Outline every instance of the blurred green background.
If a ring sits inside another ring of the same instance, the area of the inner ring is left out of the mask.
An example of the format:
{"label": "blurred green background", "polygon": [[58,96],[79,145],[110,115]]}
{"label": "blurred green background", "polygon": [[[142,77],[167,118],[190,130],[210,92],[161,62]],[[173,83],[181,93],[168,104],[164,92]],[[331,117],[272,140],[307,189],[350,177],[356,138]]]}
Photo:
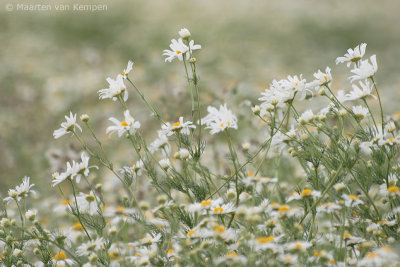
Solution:
{"label": "blurred green background", "polygon": [[[106,150],[118,152],[117,140],[105,137],[105,127],[109,124],[107,118],[111,116],[121,118],[122,114],[118,105],[110,101],[98,101],[97,90],[107,87],[106,78],[115,75],[124,69],[128,60],[132,59],[135,63],[133,72],[130,76],[163,113],[166,119],[174,120],[177,116],[189,114],[190,106],[182,64],[176,63],[163,63],[162,50],[168,48],[171,39],[177,37],[177,31],[184,26],[191,30],[192,36],[203,48],[197,55],[203,101],[207,103],[220,103],[227,102],[239,106],[240,100],[250,99],[256,100],[258,95],[274,78],[281,79],[288,75],[303,73],[310,81],[314,72],[327,66],[334,67],[335,58],[344,54],[347,48],[353,47],[362,42],[367,42],[367,55],[377,54],[379,69],[377,80],[384,99],[386,113],[399,111],[400,55],[400,0],[355,0],[351,1],[281,0],[269,1],[213,0],[89,1],[27,1],[3,0],[0,9],[0,192],[5,193],[9,186],[17,184],[24,175],[29,175],[36,184],[50,183],[51,172],[65,166],[65,160],[76,157],[77,146],[72,138],[53,139],[52,133],[63,120],[64,115],[70,111],[90,114],[101,139],[106,141]],[[83,4],[107,4],[107,11],[7,11],[4,5],[22,3],[57,3],[72,4],[77,2]],[[136,118],[142,122],[144,130],[155,136],[154,130],[160,126],[148,120],[148,112],[131,89],[129,104]],[[335,89],[349,89],[349,84],[344,82],[349,74],[343,65],[333,70],[334,77],[338,78],[334,84]],[[232,98],[233,94],[237,96],[234,104]]]}

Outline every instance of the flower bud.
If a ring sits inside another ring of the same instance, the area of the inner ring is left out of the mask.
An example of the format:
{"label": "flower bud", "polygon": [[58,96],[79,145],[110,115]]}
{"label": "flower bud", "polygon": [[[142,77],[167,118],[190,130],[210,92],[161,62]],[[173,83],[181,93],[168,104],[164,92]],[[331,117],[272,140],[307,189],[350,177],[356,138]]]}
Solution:
{"label": "flower bud", "polygon": [[252,107],[252,110],[253,114],[257,116],[260,115],[260,106],[256,105],[257,106]]}
{"label": "flower bud", "polygon": [[185,28],[183,28],[179,31],[179,35],[182,39],[186,40],[190,38],[191,36],[191,34],[189,30]]}
{"label": "flower bud", "polygon": [[82,114],[80,117],[81,121],[86,122],[88,122],[90,118],[88,114]]}
{"label": "flower bud", "polygon": [[190,58],[189,62],[193,64],[194,62],[195,64],[197,60],[195,59],[197,58],[192,58],[194,57]]}

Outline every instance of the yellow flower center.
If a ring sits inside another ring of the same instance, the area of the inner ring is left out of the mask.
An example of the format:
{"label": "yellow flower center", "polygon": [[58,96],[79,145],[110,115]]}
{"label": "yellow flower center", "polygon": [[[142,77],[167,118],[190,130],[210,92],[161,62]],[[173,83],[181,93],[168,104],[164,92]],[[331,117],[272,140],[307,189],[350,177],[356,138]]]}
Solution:
{"label": "yellow flower center", "polygon": [[238,256],[236,252],[232,251],[234,252],[228,252],[226,255],[227,259],[228,258],[231,257],[229,258],[237,257]]}
{"label": "yellow flower center", "polygon": [[360,199],[356,196],[351,194],[347,196],[349,197],[349,198],[353,200],[357,200]]}
{"label": "yellow flower center", "polygon": [[225,210],[221,207],[215,207],[214,209],[214,213],[221,213]]}
{"label": "yellow flower center", "polygon": [[173,254],[174,253],[172,249],[170,249],[166,252],[169,254]]}
{"label": "yellow flower center", "polygon": [[64,206],[65,206],[72,203],[71,202],[70,200],[65,200],[60,203]]}
{"label": "yellow flower center", "polygon": [[125,121],[123,121],[119,124],[122,126],[128,126],[127,122]]}
{"label": "yellow flower center", "polygon": [[109,255],[111,259],[116,259],[119,255],[120,254],[116,251],[112,252],[110,252]]}
{"label": "yellow flower center", "polygon": [[189,232],[188,230],[187,236],[190,237],[195,233],[195,230],[190,230]]}
{"label": "yellow flower center", "polygon": [[318,251],[314,251],[314,257],[319,257],[319,252]]}
{"label": "yellow flower center", "polygon": [[83,227],[82,226],[79,222],[74,224],[72,229],[75,231],[83,231]]}
{"label": "yellow flower center", "polygon": [[176,54],[178,54],[178,55],[182,53],[182,52],[178,50],[177,49]]}
{"label": "yellow flower center", "polygon": [[212,201],[210,200],[205,200],[201,201],[201,206],[204,206],[202,207],[207,206],[212,204]]}
{"label": "yellow flower center", "polygon": [[304,197],[308,197],[312,195],[312,190],[308,189],[304,189],[301,193],[302,196]]}
{"label": "yellow flower center", "polygon": [[304,246],[300,243],[295,243],[295,244],[296,249],[300,249]]}
{"label": "yellow flower center", "polygon": [[63,260],[67,259],[67,257],[65,253],[61,251],[62,252],[60,252],[53,256],[53,259],[56,260]]}
{"label": "yellow flower center", "polygon": [[177,123],[173,123],[172,126],[173,127],[177,127],[181,125],[181,123],[179,122],[175,122]]}
{"label": "yellow flower center", "polygon": [[351,234],[349,233],[344,233],[343,236],[345,238],[350,238],[351,236]]}
{"label": "yellow flower center", "polygon": [[290,211],[290,207],[287,205],[283,205],[281,206],[280,206],[278,210],[280,213],[285,212],[286,212]]}
{"label": "yellow flower center", "polygon": [[224,226],[220,225],[221,226],[218,226],[214,228],[214,232],[218,233],[222,233],[226,231],[225,230]]}
{"label": "yellow flower center", "polygon": [[270,236],[268,237],[259,237],[257,240],[258,243],[264,243],[262,244],[268,243],[274,240],[274,236]]}
{"label": "yellow flower center", "polygon": [[366,258],[369,259],[375,258],[379,256],[378,253],[374,252],[369,252],[368,254],[367,252]]}
{"label": "yellow flower center", "polygon": [[392,194],[399,193],[400,191],[399,187],[398,187],[394,185],[395,186],[391,186],[387,189],[388,193]]}

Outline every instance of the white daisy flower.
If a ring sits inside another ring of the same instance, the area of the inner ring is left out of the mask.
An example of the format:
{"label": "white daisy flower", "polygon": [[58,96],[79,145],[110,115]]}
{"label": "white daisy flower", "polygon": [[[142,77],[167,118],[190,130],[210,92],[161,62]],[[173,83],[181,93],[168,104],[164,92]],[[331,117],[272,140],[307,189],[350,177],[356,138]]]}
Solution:
{"label": "white daisy flower", "polygon": [[68,133],[72,133],[75,129],[75,127],[79,129],[82,133],[82,129],[76,122],[76,120],[77,114],[73,115],[71,111],[69,118],[67,115],[65,116],[66,122],[61,123],[61,128],[58,129],[54,131],[53,135],[55,139],[57,139],[63,136]]}
{"label": "white daisy flower", "polygon": [[344,57],[338,57],[336,60],[336,64],[343,63],[347,62],[347,67],[351,67],[350,66],[353,61],[354,63],[360,60],[364,56],[367,44],[366,43],[362,43],[354,48],[355,49],[348,49],[346,55],[345,53]]}
{"label": "white daisy flower", "polygon": [[300,115],[299,119],[299,123],[303,124],[308,123],[310,123],[314,118],[315,117],[312,110],[308,110],[304,112]]}
{"label": "white daisy flower", "polygon": [[355,82],[354,81],[366,79],[371,77],[377,72],[378,68],[376,59],[376,55],[374,55],[370,57],[370,62],[367,60],[361,60],[359,66],[351,70],[351,72],[355,75],[350,76],[349,78],[351,82]]}
{"label": "white daisy flower", "polygon": [[352,87],[353,87],[353,91],[345,95],[345,100],[348,101],[352,101],[364,98],[369,96],[373,96],[374,98],[376,97],[372,95],[373,85],[367,80],[363,81],[365,82],[361,81],[359,83],[360,87],[357,87],[359,86],[353,84]]}
{"label": "white daisy flower", "polygon": [[104,239],[103,238],[99,238],[83,243],[77,248],[76,253],[79,256],[87,256],[94,252],[98,251],[102,249],[105,243]]}
{"label": "white daisy flower", "polygon": [[106,79],[109,84],[109,88],[103,89],[102,89],[98,91],[100,100],[101,99],[107,99],[109,98],[116,102],[117,98],[119,95],[123,94],[123,100],[126,102],[128,99],[128,92],[124,83],[124,76],[120,74],[119,74],[115,80],[111,78],[110,77]]}
{"label": "white daisy flower", "polygon": [[123,70],[122,74],[121,74],[124,79],[125,79],[129,76],[128,75],[132,69],[133,68],[133,64],[135,64],[130,60],[129,59],[126,69]]}
{"label": "white daisy flower", "polygon": [[33,190],[30,189],[34,186],[34,184],[30,184],[30,177],[25,176],[21,184],[15,187],[15,189],[9,189],[8,192],[8,197],[4,198],[4,201],[10,202],[13,200],[19,201],[23,198],[26,198],[30,193],[34,194],[37,193]]}
{"label": "white daisy flower", "polygon": [[110,126],[106,129],[106,134],[110,134],[111,136],[114,132],[118,132],[118,136],[121,137],[124,133],[129,132],[127,133],[131,134],[135,133],[136,129],[140,129],[140,122],[134,120],[134,119],[130,114],[129,110],[125,110],[127,111],[124,111],[124,118],[125,120],[121,122],[115,118],[113,117],[109,118],[109,120],[113,122],[116,125]]}
{"label": "white daisy flower", "polygon": [[97,205],[95,193],[92,191],[88,194],[82,193],[82,192],[76,197],[79,210],[81,213],[85,213],[91,215],[99,214],[98,213],[98,207]]}
{"label": "white daisy flower", "polygon": [[163,168],[165,170],[169,169],[171,165],[171,163],[169,159],[167,158],[163,158],[165,159],[161,159],[159,162],[159,163],[162,169]]}
{"label": "white daisy flower", "polygon": [[163,53],[164,51],[163,55],[166,56],[165,62],[166,61],[171,62],[176,58],[178,58],[179,61],[183,61],[184,60],[184,56],[186,55],[186,59],[189,59],[189,54],[186,54],[186,53],[189,49],[189,47],[183,43],[182,39],[180,38],[179,37],[178,41],[174,39],[171,40],[170,49],[172,50],[164,50]]}
{"label": "white daisy flower", "polygon": [[354,106],[353,105],[352,110],[355,116],[361,120],[367,116],[369,112],[368,109],[360,105],[361,106]]}
{"label": "white daisy flower", "polygon": [[176,132],[187,135],[191,134],[190,133],[190,129],[194,129],[197,127],[190,121],[183,122],[183,117],[180,117],[178,122],[172,123],[174,124],[166,123],[166,125],[162,125],[162,133],[167,136],[170,136]]}
{"label": "white daisy flower", "polygon": [[348,194],[343,194],[342,197],[343,198],[345,202],[344,203],[346,207],[353,207],[362,204],[364,204],[365,203],[356,196],[352,194],[346,195]]}
{"label": "white daisy flower", "polygon": [[75,260],[71,259],[68,258],[66,254],[62,251],[60,251],[52,257],[52,260],[51,260],[54,265],[61,266],[66,266],[64,265],[73,266],[77,264],[77,263]]}
{"label": "white daisy flower", "polygon": [[319,191],[313,190],[307,188],[302,191],[303,192],[297,193],[299,192],[293,192],[291,196],[288,198],[286,202],[289,202],[293,200],[297,200],[313,198],[314,200],[319,198],[321,195],[321,193]]}
{"label": "white daisy flower", "polygon": [[171,149],[171,145],[169,143],[168,138],[164,131],[163,130],[159,130],[161,131],[158,131],[158,138],[153,141],[150,145],[149,147],[149,151],[152,153],[154,153],[157,151],[161,150],[165,157],[168,157],[170,153]]}
{"label": "white daisy flower", "polygon": [[327,68],[326,66],[325,73],[321,72],[321,70],[318,70],[318,72],[313,74],[313,76],[317,79],[310,83],[310,86],[312,86],[316,87],[316,90],[323,86],[330,86],[330,84],[332,80],[331,70],[328,66]]}
{"label": "white daisy flower", "polygon": [[206,117],[202,118],[202,123],[204,123],[205,124],[207,129],[211,129],[210,132],[212,134],[218,133],[225,130],[225,129],[230,128],[237,129],[237,120],[236,116],[232,113],[232,111],[227,108],[226,104],[222,105],[224,106],[221,105],[219,109],[210,106],[207,108],[208,114]]}

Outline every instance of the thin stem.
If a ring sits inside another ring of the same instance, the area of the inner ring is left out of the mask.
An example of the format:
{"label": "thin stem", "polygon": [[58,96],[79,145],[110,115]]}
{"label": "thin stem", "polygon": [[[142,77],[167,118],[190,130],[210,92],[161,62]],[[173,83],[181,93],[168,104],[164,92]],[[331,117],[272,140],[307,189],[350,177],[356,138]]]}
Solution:
{"label": "thin stem", "polygon": [[379,92],[373,77],[371,76],[370,78],[372,81],[374,85],[374,87],[376,91],[377,95],[380,108],[381,116],[381,120],[382,126],[381,124],[382,130],[382,134],[384,131],[384,116],[381,100]]}

